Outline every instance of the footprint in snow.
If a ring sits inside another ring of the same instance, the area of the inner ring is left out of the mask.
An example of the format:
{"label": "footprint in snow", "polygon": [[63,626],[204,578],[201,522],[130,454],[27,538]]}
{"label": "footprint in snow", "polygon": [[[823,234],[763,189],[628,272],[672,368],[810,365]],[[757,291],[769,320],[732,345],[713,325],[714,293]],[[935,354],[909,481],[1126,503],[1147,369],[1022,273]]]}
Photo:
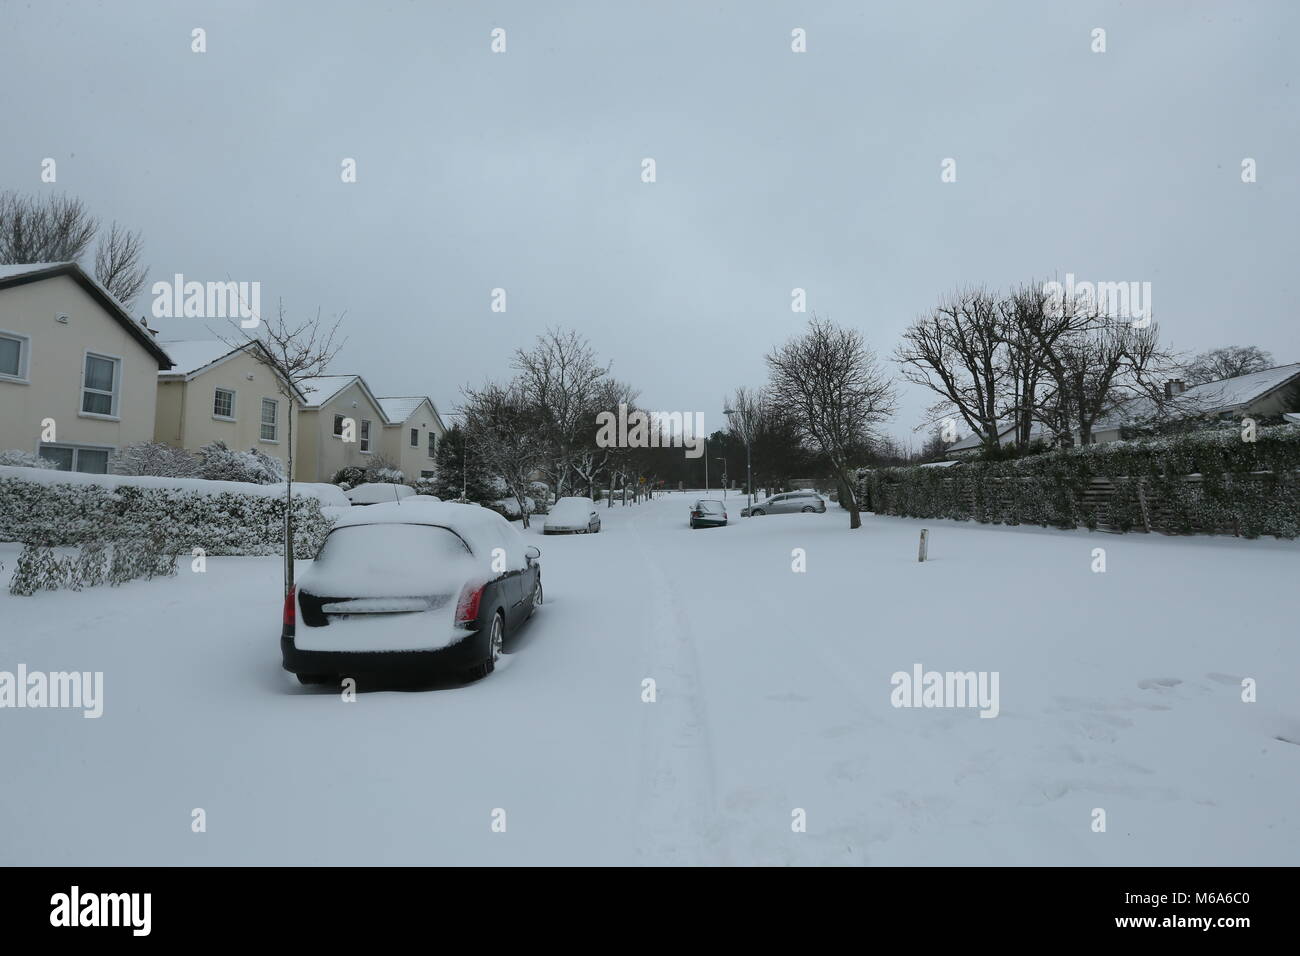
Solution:
{"label": "footprint in snow", "polygon": [[1164,689],[1176,687],[1182,683],[1182,679],[1172,678],[1152,678],[1139,681],[1137,685],[1140,689]]}

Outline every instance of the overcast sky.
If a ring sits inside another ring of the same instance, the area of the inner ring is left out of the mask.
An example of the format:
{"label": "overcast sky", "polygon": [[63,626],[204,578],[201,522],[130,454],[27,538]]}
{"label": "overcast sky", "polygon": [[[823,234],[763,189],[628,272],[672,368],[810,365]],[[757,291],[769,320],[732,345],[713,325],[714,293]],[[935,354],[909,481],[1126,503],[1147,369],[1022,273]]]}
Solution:
{"label": "overcast sky", "polygon": [[[1007,285],[1042,277],[1151,282],[1155,319],[1178,350],[1255,343],[1283,362],[1300,361],[1300,315],[1295,284],[1300,218],[1300,87],[1297,83],[1300,7],[1296,2],[847,3],[813,2],[183,2],[77,3],[0,1],[0,188],[76,194],[98,215],[143,230],[151,282],[183,272],[187,279],[261,281],[264,310],[281,297],[292,313],[344,314],[348,342],[333,370],[363,374],[378,394],[428,393],[443,408],[455,404],[461,385],[506,376],[512,350],[556,323],[580,330],[654,410],[704,411],[709,431],[720,426],[723,393],[765,380],[764,354],[807,321],[790,309],[791,288],[806,288],[810,310],[858,328],[886,361],[906,324],[957,284]],[[929,398],[907,387],[890,431],[911,441]],[[207,337],[195,319],[160,323],[171,337]],[[57,160],[57,184],[40,182],[43,158]],[[507,289],[508,312],[489,310],[494,287]],[[190,52],[193,28],[206,29],[207,53]],[[357,183],[340,181],[343,158],[356,158]],[[492,29],[506,30],[507,53],[490,52]],[[1256,159],[1258,182],[1241,183],[1244,157]],[[807,53],[791,52],[793,28],[807,30]],[[640,181],[644,157],[657,161],[657,183]],[[941,162],[956,159],[957,182],[941,183]],[[1096,27],[1106,29],[1106,53],[1091,52]],[[133,311],[150,311],[147,287]]]}

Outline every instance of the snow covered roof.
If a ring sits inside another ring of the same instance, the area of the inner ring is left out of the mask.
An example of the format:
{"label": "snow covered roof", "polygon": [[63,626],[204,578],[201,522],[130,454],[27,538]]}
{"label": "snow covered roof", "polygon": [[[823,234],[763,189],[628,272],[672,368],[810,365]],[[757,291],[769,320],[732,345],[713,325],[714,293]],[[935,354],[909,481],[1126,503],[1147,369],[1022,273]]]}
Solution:
{"label": "snow covered roof", "polygon": [[433,403],[425,396],[409,396],[407,397],[379,397],[377,400],[381,408],[390,421],[397,423],[405,422],[424,402]]}
{"label": "snow covered roof", "polygon": [[[1210,415],[1238,410],[1255,402],[1300,376],[1300,363],[1293,363],[1218,381],[1194,386],[1174,397],[1173,403],[1168,410],[1181,417],[1197,415]],[[1153,417],[1158,410],[1149,398],[1141,395],[1125,403],[1121,410],[1094,425],[1093,431],[1118,428],[1125,423]]]}
{"label": "snow covered roof", "polygon": [[172,358],[175,367],[169,370],[160,370],[159,376],[189,376],[240,350],[242,346],[233,346],[218,340],[187,340],[185,341],[165,341],[159,343]]}
{"label": "snow covered roof", "polygon": [[401,424],[391,418],[379,400],[375,396],[362,376],[353,374],[325,375],[307,379],[300,382],[300,387],[305,397],[304,408],[313,409],[322,407],[355,382],[379,411],[384,420],[383,424]]}
{"label": "snow covered roof", "polygon": [[157,360],[161,369],[171,368],[171,357],[156,342],[153,335],[130,316],[123,305],[105,288],[75,262],[43,263],[13,264],[0,266],[0,289],[66,275],[79,285],[148,352]]}

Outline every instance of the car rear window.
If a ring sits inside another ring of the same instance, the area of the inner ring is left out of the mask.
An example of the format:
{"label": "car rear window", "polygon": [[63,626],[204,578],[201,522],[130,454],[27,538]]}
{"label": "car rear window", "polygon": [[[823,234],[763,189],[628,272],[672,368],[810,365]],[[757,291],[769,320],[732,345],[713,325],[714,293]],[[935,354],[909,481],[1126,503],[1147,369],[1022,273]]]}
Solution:
{"label": "car rear window", "polygon": [[724,513],[724,508],[721,502],[713,501],[702,501],[698,503],[698,510],[711,514],[720,514]]}
{"label": "car rear window", "polygon": [[457,578],[472,568],[472,555],[463,540],[447,528],[417,524],[378,523],[337,528],[328,535],[314,563],[304,577],[303,586],[316,595],[358,597],[433,593],[429,587],[444,583],[451,587]]}

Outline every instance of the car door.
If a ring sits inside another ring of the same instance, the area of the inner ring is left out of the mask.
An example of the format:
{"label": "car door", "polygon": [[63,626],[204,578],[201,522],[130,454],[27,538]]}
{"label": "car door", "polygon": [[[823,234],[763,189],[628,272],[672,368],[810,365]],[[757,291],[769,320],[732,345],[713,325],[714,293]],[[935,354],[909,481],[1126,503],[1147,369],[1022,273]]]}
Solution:
{"label": "car door", "polygon": [[791,509],[789,495],[779,495],[772,498],[771,514],[779,514],[788,513]]}

